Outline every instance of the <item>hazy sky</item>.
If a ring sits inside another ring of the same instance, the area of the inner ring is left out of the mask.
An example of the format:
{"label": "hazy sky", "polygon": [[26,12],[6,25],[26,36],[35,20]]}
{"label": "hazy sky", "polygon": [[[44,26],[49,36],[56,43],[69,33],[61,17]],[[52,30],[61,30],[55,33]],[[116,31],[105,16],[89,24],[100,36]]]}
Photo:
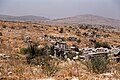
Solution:
{"label": "hazy sky", "polygon": [[31,15],[42,16],[50,18],[61,18],[65,17],[78,15],[85,14],[91,14],[107,17],[118,19],[120,20],[120,0],[0,0],[0,14],[11,15],[19,15],[17,16],[24,15]]}

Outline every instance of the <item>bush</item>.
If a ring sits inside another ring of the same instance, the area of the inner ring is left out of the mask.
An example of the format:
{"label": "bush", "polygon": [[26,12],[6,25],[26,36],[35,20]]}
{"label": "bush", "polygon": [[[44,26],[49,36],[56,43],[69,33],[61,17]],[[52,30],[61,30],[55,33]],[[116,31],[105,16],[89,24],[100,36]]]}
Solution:
{"label": "bush", "polygon": [[22,26],[23,30],[24,29],[28,28],[26,26]]}
{"label": "bush", "polygon": [[55,61],[57,60],[51,59],[51,58],[47,56],[47,57],[44,58],[42,62],[45,64],[42,65],[43,73],[45,74],[49,77],[53,77],[58,70],[59,72],[59,67],[58,66],[59,62]]}
{"label": "bush", "polygon": [[8,26],[4,25],[3,24],[3,28],[6,28]]}
{"label": "bush", "polygon": [[[54,53],[53,49],[55,48],[52,46],[45,45],[44,47],[40,48],[38,48],[38,44],[36,42],[35,44],[31,44],[27,49],[28,56],[26,57],[28,62],[28,64],[37,65],[43,66],[42,67],[43,73],[48,76],[51,77],[49,76],[54,76],[55,74],[58,70],[59,69],[55,63],[56,61],[54,63],[54,59],[49,56],[52,55]],[[24,51],[24,49],[21,50]]]}
{"label": "bush", "polygon": [[79,38],[77,41],[78,45],[81,41]]}
{"label": "bush", "polygon": [[24,48],[21,48],[20,51],[20,53],[25,54],[28,52],[28,49]]}
{"label": "bush", "polygon": [[93,58],[89,61],[91,62],[87,62],[87,66],[89,70],[98,74],[106,72],[108,69],[107,65],[109,64],[109,60],[104,57],[100,56],[99,57],[97,56]]}
{"label": "bush", "polygon": [[2,36],[2,32],[0,32],[0,36]]}
{"label": "bush", "polygon": [[100,48],[101,47],[111,49],[110,45],[106,43],[95,42],[94,46],[95,44],[95,48]]}
{"label": "bush", "polygon": [[12,26],[11,29],[15,29],[16,28]]}
{"label": "bush", "polygon": [[60,29],[59,33],[63,33],[63,28],[60,28]]}

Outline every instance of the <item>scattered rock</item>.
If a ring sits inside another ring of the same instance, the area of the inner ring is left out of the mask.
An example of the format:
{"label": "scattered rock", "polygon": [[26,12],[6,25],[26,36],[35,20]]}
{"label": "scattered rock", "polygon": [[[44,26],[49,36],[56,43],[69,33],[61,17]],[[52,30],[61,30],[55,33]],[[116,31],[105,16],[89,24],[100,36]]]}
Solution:
{"label": "scattered rock", "polygon": [[73,80],[79,80],[79,79],[74,77],[74,78],[71,79]]}
{"label": "scattered rock", "polygon": [[100,75],[103,75],[101,76],[108,77],[112,77],[113,75],[113,73],[104,73]]}
{"label": "scattered rock", "polygon": [[12,72],[8,72],[8,75],[12,75]]}

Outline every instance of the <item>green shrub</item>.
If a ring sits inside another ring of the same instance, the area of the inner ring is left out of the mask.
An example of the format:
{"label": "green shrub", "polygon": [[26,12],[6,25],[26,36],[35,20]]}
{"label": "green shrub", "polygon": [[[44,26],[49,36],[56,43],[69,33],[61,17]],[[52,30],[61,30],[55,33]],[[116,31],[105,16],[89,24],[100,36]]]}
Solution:
{"label": "green shrub", "polygon": [[48,76],[50,77],[55,75],[55,74],[58,70],[59,68],[57,66],[57,64],[56,66],[54,62],[53,64],[54,59],[49,56],[52,55],[54,53],[53,48],[54,50],[54,46],[50,46],[46,45],[44,47],[40,48],[38,48],[38,44],[36,42],[35,44],[31,44],[27,49],[27,53],[29,54],[26,58],[28,62],[28,64],[37,65],[41,65],[42,67],[43,73]]}
{"label": "green shrub", "polygon": [[95,44],[95,48],[100,48],[101,47],[111,49],[110,45],[109,44],[104,42],[105,43],[95,42],[94,46]]}
{"label": "green shrub", "polygon": [[28,49],[24,48],[21,48],[20,51],[20,53],[25,54],[28,52]]}
{"label": "green shrub", "polygon": [[45,74],[49,77],[53,77],[57,71],[59,71],[58,63],[60,62],[55,61],[57,60],[51,59],[51,58],[47,56],[47,57],[44,58],[42,62],[45,64],[42,65],[43,73]]}
{"label": "green shrub", "polygon": [[99,57],[97,56],[91,59],[91,60],[87,62],[87,66],[89,70],[98,74],[106,72],[108,69],[109,60],[104,57],[100,56]]}

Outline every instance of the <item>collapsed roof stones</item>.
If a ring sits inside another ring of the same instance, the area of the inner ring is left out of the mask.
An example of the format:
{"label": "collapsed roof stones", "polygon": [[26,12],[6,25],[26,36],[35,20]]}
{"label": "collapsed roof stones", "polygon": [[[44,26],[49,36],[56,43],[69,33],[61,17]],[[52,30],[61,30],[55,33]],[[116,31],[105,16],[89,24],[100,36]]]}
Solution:
{"label": "collapsed roof stones", "polygon": [[45,35],[43,36],[47,39],[51,39],[57,41],[77,41],[79,39],[77,37],[71,36],[67,37],[61,36],[55,36],[49,35]]}

